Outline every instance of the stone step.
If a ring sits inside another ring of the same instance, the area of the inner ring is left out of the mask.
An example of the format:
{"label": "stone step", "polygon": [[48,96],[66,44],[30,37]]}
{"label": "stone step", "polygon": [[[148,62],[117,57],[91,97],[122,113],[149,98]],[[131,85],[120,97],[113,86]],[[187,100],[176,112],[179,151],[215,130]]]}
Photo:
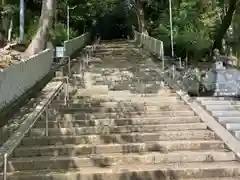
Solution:
{"label": "stone step", "polygon": [[[154,100],[169,101],[178,101],[181,99],[177,96],[169,96],[166,94],[152,94],[136,93],[137,94],[130,93],[123,91],[124,92],[114,91],[109,91],[108,94],[104,94],[96,95],[94,94],[90,96],[93,98],[100,98],[104,99],[109,98],[116,98],[116,100],[125,98],[126,100],[129,99],[134,99],[138,98],[142,100],[148,99],[149,100]],[[80,95],[81,95],[81,92],[76,93]],[[72,97],[75,98],[75,96]]]}
{"label": "stone step", "polygon": [[[156,90],[152,93],[145,93],[145,95],[143,91],[141,94],[142,87],[146,86],[144,85],[142,86],[138,85],[137,87],[133,86],[136,88],[139,87],[139,93],[134,93],[132,89],[130,87],[126,87],[125,85],[125,89],[121,90],[108,90],[109,91],[105,94],[98,94],[104,97],[105,96],[119,96],[136,97],[140,97],[144,95],[147,97],[164,97],[164,95],[165,95],[170,98],[178,97],[176,94],[168,90],[164,89],[154,88]],[[77,88],[76,95],[80,95],[84,93],[89,90],[94,90],[101,89],[99,90],[105,89],[107,90],[107,89],[112,86],[113,87],[115,86],[113,85],[120,86],[119,84],[110,84],[106,82],[105,81],[104,85],[93,85],[88,87],[90,88],[78,89]],[[92,83],[96,83],[98,82],[96,80],[92,80],[91,84]],[[104,83],[101,81],[97,83]],[[133,82],[129,82],[130,85]],[[86,96],[85,94],[84,96]],[[108,84],[105,84],[106,83]]]}
{"label": "stone step", "polygon": [[[159,96],[147,97],[148,96],[141,97],[141,95],[139,95],[139,97],[120,96],[110,96],[106,95],[105,97],[101,95],[99,95],[98,98],[106,99],[107,100],[112,101],[110,100],[117,101],[130,101],[130,100],[134,103],[142,103],[157,104],[166,104],[179,103],[181,100],[177,98],[169,98],[169,100],[166,96],[166,98],[158,97]],[[93,95],[92,96],[93,98],[97,98],[97,96]],[[75,97],[74,98],[75,100]]]}
{"label": "stone step", "polygon": [[[142,106],[143,107],[133,107],[135,106],[129,107],[125,106],[113,107],[87,107],[83,108],[76,105],[73,105],[72,104],[68,105],[56,106],[57,109],[62,112],[74,112],[93,113],[109,113],[126,112],[130,112],[133,114],[141,113],[148,114],[158,114],[162,112],[166,112],[170,111],[177,112],[185,112],[190,111],[190,107],[186,106],[178,107],[172,107],[168,106],[154,107],[151,108]],[[81,107],[81,104],[80,105]]]}
{"label": "stone step", "polygon": [[[75,127],[90,126],[94,126],[104,124],[102,125],[106,124],[110,126],[114,126],[135,125],[148,125],[169,124],[174,124],[193,123],[199,123],[201,122],[200,118],[196,116],[170,117],[160,117],[154,118],[150,117],[142,118],[129,118],[111,119],[107,118],[105,119],[85,120],[76,120],[75,117],[70,116],[66,116],[62,117],[62,116],[58,118],[49,119],[48,126],[49,128],[64,127],[68,128],[69,127]],[[40,121],[37,121],[34,127],[43,128],[47,127],[46,126],[46,122],[44,121],[38,120]]]}
{"label": "stone step", "polygon": [[233,98],[231,97],[197,97],[196,100],[201,101],[222,101],[233,100]]}
{"label": "stone step", "polygon": [[190,116],[195,116],[195,113],[192,111],[161,111],[152,113],[136,112],[130,112],[106,113],[81,113],[77,111],[74,111],[62,110],[59,112],[59,116],[70,115],[71,113],[74,118],[75,116],[75,119],[87,120],[100,119],[110,118],[111,119],[130,118],[138,117],[139,118],[144,118],[149,117],[153,118],[164,117],[178,117],[185,116],[183,117]]}
{"label": "stone step", "polygon": [[240,108],[240,105],[235,105],[237,106],[233,105],[235,106],[231,105],[207,105],[206,108],[207,109],[211,111],[217,111],[215,110],[220,111],[234,110],[236,108]]}
{"label": "stone step", "polygon": [[135,104],[133,103],[123,103],[123,105],[120,105],[114,102],[112,104],[111,102],[107,103],[96,104],[86,103],[69,103],[68,105],[64,105],[64,103],[63,102],[59,103],[57,102],[53,102],[52,105],[52,107],[61,108],[75,108],[81,111],[89,112],[90,111],[95,112],[100,111],[102,112],[107,111],[107,112],[111,111],[115,111],[121,107],[127,109],[134,111],[140,110],[153,111],[157,111],[176,110],[189,110],[190,108],[190,107],[184,104],[163,105],[158,105],[160,106],[154,105]]}
{"label": "stone step", "polygon": [[[239,180],[240,178],[240,176],[235,176],[237,177],[217,177],[203,178],[194,178],[194,180],[235,180]],[[192,178],[180,178],[177,180],[193,180]]]}
{"label": "stone step", "polygon": [[[111,52],[107,51],[107,50],[104,52],[100,52],[96,54],[96,57],[101,57],[106,58],[107,56],[107,59],[111,58],[113,60],[120,59],[120,58],[124,60],[127,59],[126,56],[126,51],[125,49],[119,50],[121,49],[115,49]],[[130,57],[135,58],[135,57],[138,58],[137,56],[133,55]],[[140,60],[140,57],[139,58]]]}
{"label": "stone step", "polygon": [[213,116],[220,117],[227,117],[236,116],[240,116],[240,110],[230,110],[226,111],[218,110],[214,110],[216,111],[211,111],[211,113]]}
{"label": "stone step", "polygon": [[119,110],[119,112],[90,112],[82,111],[84,112],[77,110],[80,108],[64,108],[58,110],[60,114],[75,114],[77,118],[82,119],[90,119],[100,119],[107,118],[112,117],[110,118],[119,117],[156,117],[163,116],[161,117],[172,116],[194,116],[195,114],[193,111],[189,110],[177,110],[173,111],[169,110],[163,111],[165,110],[159,111],[134,111],[136,112],[129,110],[131,111],[126,110],[124,111]]}
{"label": "stone step", "polygon": [[127,180],[141,179],[144,177],[149,180],[170,179],[190,178],[191,180],[199,178],[206,178],[223,177],[227,179],[229,177],[235,177],[240,176],[240,169],[239,162],[235,161],[230,162],[202,162],[180,163],[176,164],[176,163],[150,164],[138,164],[134,165],[130,164],[118,165],[114,165],[110,167],[105,168],[99,167],[84,167],[80,169],[55,170],[45,170],[27,171],[8,173],[8,180],[22,179],[27,180],[43,180],[53,180],[59,179],[70,180],[89,179],[87,180],[105,179],[118,180],[129,179]]}
{"label": "stone step", "polygon": [[[147,77],[143,75],[145,77],[139,78],[137,78],[137,79],[133,77],[134,78],[124,79],[118,79],[112,80],[111,78],[111,74],[110,76],[106,76],[106,79],[102,77],[93,81],[106,82],[107,82],[109,86],[115,86],[125,88],[130,91],[130,88],[140,88],[138,89],[145,88],[151,88],[156,90],[160,93],[164,93],[170,96],[175,95],[176,95],[176,93],[169,91],[167,91],[161,87],[162,82],[160,77],[159,76],[155,76]],[[145,73],[147,73],[146,71]]]}
{"label": "stone step", "polygon": [[[201,104],[206,105],[229,105],[233,103],[233,101],[225,100],[218,100],[214,101],[201,101]],[[235,103],[234,101],[234,105],[240,105],[240,101],[236,101]]]}
{"label": "stone step", "polygon": [[126,48],[128,47],[115,47],[113,48],[103,48],[96,50],[96,54],[99,55],[105,55],[109,54],[110,55],[114,54],[115,56],[115,54],[120,55],[123,57],[125,57],[125,54],[122,53],[126,53],[127,49]]}
{"label": "stone step", "polygon": [[[161,91],[158,90],[160,89],[153,86],[155,85],[151,85],[151,87],[143,87],[139,88],[139,86],[135,85],[131,86],[131,87],[124,85],[118,85],[120,84],[112,85],[110,83],[108,87],[110,92],[114,92],[118,91],[127,90],[131,91],[132,93],[145,94],[149,96],[151,96],[149,95],[154,96],[162,95],[166,94]],[[166,96],[171,97],[176,96],[174,95],[169,95],[169,94]]]}
{"label": "stone step", "polygon": [[[80,96],[90,96],[94,94],[95,95],[103,95],[103,94],[107,95],[109,93],[109,89],[107,85],[98,85],[86,84],[87,87],[84,89],[80,89],[82,90],[77,92],[80,94],[82,95]],[[72,98],[71,96],[70,98]]]}
{"label": "stone step", "polygon": [[218,122],[222,124],[227,123],[240,123],[240,116],[231,117],[227,116],[229,117],[217,117]]}
{"label": "stone step", "polygon": [[234,130],[233,133],[234,134],[236,138],[240,140],[240,130]]}
{"label": "stone step", "polygon": [[[181,100],[177,97],[170,98],[166,97],[153,96],[151,97],[144,95],[134,96],[136,97],[124,96],[125,95],[120,96],[114,95],[115,96],[109,95],[91,95],[92,100],[93,99],[100,100],[103,102],[107,102],[105,101],[111,102],[124,101],[122,102],[130,101],[133,103],[137,103],[162,104],[172,104],[181,103]],[[75,102],[80,99],[83,99],[83,97],[89,97],[89,95],[79,94],[75,94],[77,95],[71,96],[69,97],[70,103],[71,101]],[[64,96],[60,96],[60,100],[64,100]]]}
{"label": "stone step", "polygon": [[12,159],[8,161],[8,171],[38,170],[49,169],[70,169],[68,168],[77,169],[83,167],[89,167],[93,166],[100,167],[108,167],[114,165],[118,165],[133,164],[131,165],[146,164],[173,163],[202,162],[215,162],[232,161],[236,160],[235,153],[222,150],[216,150],[212,151],[183,151],[163,153],[157,152],[142,152],[141,154],[137,153],[128,153],[124,154],[120,153],[100,154],[94,154],[86,156],[80,156],[76,157],[68,156],[55,156],[51,157],[47,156],[33,157],[12,158]]}
{"label": "stone step", "polygon": [[233,131],[240,130],[240,122],[238,123],[227,123],[223,126],[225,126],[227,130]]}
{"label": "stone step", "polygon": [[206,130],[186,130],[184,131],[164,131],[157,133],[127,133],[121,134],[99,135],[92,135],[70,136],[45,136],[25,137],[22,141],[22,145],[34,146],[35,145],[45,145],[68,144],[96,144],[123,143],[143,142],[150,141],[157,141],[180,140],[213,140],[216,138],[214,133],[212,131]]}
{"label": "stone step", "polygon": [[152,101],[150,100],[155,100],[156,102],[156,99],[160,101],[166,102],[167,101],[179,101],[179,97],[175,95],[176,96],[172,95],[170,96],[167,94],[158,94],[154,93],[150,94],[140,93],[129,93],[124,91],[120,93],[121,92],[117,91],[109,90],[103,93],[102,91],[98,91],[95,93],[93,93],[87,89],[86,90],[77,92],[73,95],[69,97],[71,101],[72,100],[77,99],[82,99],[82,97],[90,97],[96,99],[110,100],[111,99],[115,101],[124,100],[133,100],[138,99]]}
{"label": "stone step", "polygon": [[[98,97],[94,98],[90,97],[84,97],[78,96],[73,99],[66,100],[69,105],[73,104],[82,105],[89,105],[86,107],[89,107],[91,105],[93,107],[115,107],[119,105],[119,104],[129,106],[143,106],[143,105],[151,107],[154,106],[167,106],[167,102],[168,104],[168,106],[179,106],[185,104],[186,107],[186,104],[182,101],[178,101],[178,103],[174,103],[175,101],[172,104],[167,101],[162,101],[162,103],[159,101],[152,103],[154,101],[148,101],[151,103],[145,102],[138,102],[130,100],[122,101],[118,101],[113,99],[115,98],[102,98],[102,99]],[[61,100],[57,100],[57,99],[52,101],[52,104],[60,105],[65,103],[65,101],[60,99]]]}
{"label": "stone step", "polygon": [[92,154],[115,153],[130,153],[153,152],[157,152],[166,153],[176,151],[202,150],[211,150],[222,149],[226,148],[223,142],[219,140],[188,140],[182,141],[151,141],[144,143],[137,143],[115,144],[102,144],[96,145],[86,144],[82,145],[68,144],[61,145],[41,146],[21,146],[14,150],[13,156],[16,157],[22,156],[20,157],[43,156],[74,156]]}
{"label": "stone step", "polygon": [[[115,46],[101,47],[100,45],[100,49],[98,49],[96,50],[96,54],[104,53],[105,52],[112,53],[112,51],[121,51],[125,52],[129,49],[128,48],[132,47],[133,49],[133,46],[129,46],[128,44],[121,44],[121,46]],[[141,57],[140,55],[139,57]]]}
{"label": "stone step", "polygon": [[[91,127],[80,127],[62,128],[64,127],[58,128],[49,128],[48,131],[48,135],[50,136],[65,135],[72,135],[77,136],[81,135],[96,134],[102,135],[107,134],[127,133],[136,132],[152,132],[169,131],[173,131],[194,130],[202,130],[207,129],[207,127],[205,123],[189,123],[187,124],[170,124],[150,125],[144,125],[146,126],[138,125],[118,126],[110,126],[107,124]],[[32,128],[28,134],[28,136],[44,136],[45,134],[45,128]]]}
{"label": "stone step", "polygon": [[[176,107],[183,106],[188,107],[184,102],[179,100],[177,101],[158,101],[150,100],[140,101],[136,99],[131,99],[124,101],[118,101],[113,98],[99,99],[101,98],[89,99],[83,99],[83,97],[80,97],[80,96],[73,99],[67,101],[68,104],[72,104],[75,103],[80,104],[84,104],[87,106],[97,106],[95,107],[103,106],[107,104],[112,104],[112,106],[116,106],[117,103],[122,103],[128,105],[134,104],[135,105],[142,106],[144,105],[148,107],[149,106],[158,106],[156,107],[167,106]],[[61,104],[65,103],[64,100],[55,100],[54,99],[53,104]]]}

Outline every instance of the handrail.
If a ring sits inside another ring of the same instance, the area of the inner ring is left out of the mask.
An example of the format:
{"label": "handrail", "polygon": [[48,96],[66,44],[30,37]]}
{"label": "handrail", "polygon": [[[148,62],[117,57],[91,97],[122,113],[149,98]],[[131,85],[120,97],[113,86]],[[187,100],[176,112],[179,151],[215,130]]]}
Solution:
{"label": "handrail", "polygon": [[[176,68],[174,64],[170,65],[171,66],[166,69],[165,70],[166,66],[165,60],[167,59],[164,56],[163,42],[152,37],[143,33],[140,33],[136,31],[134,31],[134,40],[138,43],[139,43],[144,46],[142,47],[145,48],[146,46],[146,50],[158,56],[162,61],[162,75],[164,75],[168,72],[172,74],[171,80],[173,80],[181,86],[185,90],[187,90],[187,88],[182,85],[184,84],[179,84],[175,78],[176,78],[176,72],[177,72]],[[197,78],[196,77],[196,81],[198,84],[202,84],[200,80]],[[199,95],[199,90],[197,92]],[[197,75],[192,75],[195,76]]]}
{"label": "handrail", "polygon": [[[167,76],[165,80],[168,83],[171,88],[175,91],[179,98],[183,100],[203,121],[210,129],[214,130],[214,131],[218,137],[220,137],[228,147],[231,150],[238,156],[238,159],[240,156],[240,151],[239,140],[234,137],[229,131],[218,122],[216,120],[204,107],[188,95],[188,93],[182,89],[181,88],[179,85],[174,82],[172,82]],[[156,72],[161,76],[162,73],[159,68],[156,68]]]}
{"label": "handrail", "polygon": [[83,61],[84,66],[83,64],[83,71],[85,67],[85,62],[88,67],[89,64],[88,63],[92,60],[88,60],[93,56],[94,51],[96,50],[100,43],[101,39],[101,37],[98,37],[96,41],[95,40],[92,46],[90,46],[86,47],[86,54],[87,52],[86,57]]}
{"label": "handrail", "polygon": [[94,41],[92,46],[87,46],[83,49],[84,55],[84,57],[82,58],[78,58],[79,62],[79,70],[78,72],[77,74],[73,74],[73,76],[75,80],[76,83],[76,79],[79,75],[78,73],[80,73],[81,73],[82,78],[84,77],[84,73],[85,73],[86,66],[88,66],[90,61],[89,58],[91,55],[92,57],[95,50],[96,50],[100,43],[101,39],[101,37],[99,37]]}
{"label": "handrail", "polygon": [[93,45],[93,51],[95,51],[99,45],[101,40],[101,37],[97,37],[97,38]]}
{"label": "handrail", "polygon": [[87,32],[79,36],[69,40],[65,41],[64,40],[64,45],[65,53],[64,51],[65,56],[70,56],[74,54],[72,53],[74,53],[79,49],[83,48],[87,42],[89,38],[89,33]]}
{"label": "handrail", "polygon": [[[173,81],[183,90],[187,92],[190,92],[188,91],[192,89],[187,87],[182,83],[181,83],[184,79],[183,80],[184,76],[184,75],[177,79],[175,78],[176,76],[175,77],[176,72],[178,72],[175,67],[174,65],[172,66],[168,69],[163,72],[163,74],[166,74],[168,72],[172,73],[172,77],[169,77],[169,79]],[[194,77],[194,81],[199,85],[195,88],[198,90],[194,92],[198,93],[196,94],[199,95],[200,91],[201,84],[202,86],[203,84],[201,80],[201,76],[199,79],[196,74],[191,74],[191,73],[188,75],[192,76],[192,80]],[[180,80],[180,84],[179,82]]]}
{"label": "handrail", "polygon": [[144,48],[152,53],[157,56],[161,61],[162,59],[162,68],[163,70],[165,65],[164,51],[163,42],[146,34],[137,32],[138,31],[134,31],[134,40],[138,43],[144,46],[142,47]]}
{"label": "handrail", "polygon": [[67,90],[68,85],[68,81],[64,82],[65,81],[54,81],[50,83],[43,89],[43,92],[49,93],[45,96],[43,95],[44,98],[40,103],[34,110],[25,120],[9,139],[6,141],[0,149],[0,166],[4,165],[3,175],[3,179],[6,180],[7,178],[7,159],[15,149],[20,143],[25,136],[34,125],[41,115],[45,112],[45,117],[46,122],[45,135],[48,136],[48,107],[53,99],[58,95],[60,91],[64,88],[65,92],[65,103],[67,99],[67,94],[68,88]]}

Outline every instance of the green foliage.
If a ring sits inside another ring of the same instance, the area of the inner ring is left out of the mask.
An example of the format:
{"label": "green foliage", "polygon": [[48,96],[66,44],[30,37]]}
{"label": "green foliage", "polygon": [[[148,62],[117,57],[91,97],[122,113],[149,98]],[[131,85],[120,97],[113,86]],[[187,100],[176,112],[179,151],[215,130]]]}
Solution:
{"label": "green foliage", "polygon": [[24,40],[25,42],[29,42],[33,37],[35,34],[39,24],[38,23],[38,17],[36,16],[32,18],[30,22],[29,20],[29,25],[27,29],[27,31],[25,35]]}
{"label": "green foliage", "polygon": [[[55,26],[55,28],[51,31],[50,36],[52,41],[54,45],[63,45],[63,42],[67,40],[67,29],[65,25],[61,23],[57,23]],[[75,31],[71,28],[69,29],[70,39],[75,37],[77,36],[77,32]]]}
{"label": "green foliage", "polygon": [[[70,9],[70,37],[76,36],[76,33],[80,34],[88,30],[92,27],[92,24],[109,12],[113,10],[120,1],[121,0],[80,0],[82,1],[76,0],[58,0],[57,3],[57,7],[56,14],[57,20],[55,24],[56,30],[52,31],[51,33],[54,43],[58,44],[67,39],[66,29],[63,24],[66,24],[67,18],[67,4],[70,8],[77,5],[76,9]],[[29,1],[25,0],[25,37],[24,41],[27,43],[31,40],[35,33],[38,26],[38,21],[40,16],[41,10],[41,0],[37,0]],[[0,15],[2,16],[3,13],[10,13],[14,15],[13,20],[14,18],[13,25],[13,38],[18,38],[19,34],[19,0],[5,0],[6,4],[2,5],[0,4]],[[2,30],[0,21],[0,31]]]}
{"label": "green foliage", "polygon": [[[176,55],[186,54],[186,52],[197,58],[199,58],[204,55],[205,50],[213,45],[214,36],[225,14],[229,4],[233,0],[172,0],[173,31],[176,50],[181,53]],[[55,28],[50,34],[54,44],[59,45],[68,38],[65,25],[67,20],[67,4],[71,7],[77,5],[75,9],[70,9],[70,37],[73,37],[84,32],[89,30],[93,25],[107,14],[113,14],[112,11],[116,11],[113,16],[119,17],[123,16],[125,10],[127,14],[134,15],[134,9],[133,7],[137,0],[71,0],[58,0],[57,4]],[[170,46],[169,6],[168,0],[148,0],[143,3],[145,14],[145,16],[150,34],[155,37],[164,41],[166,53]],[[25,41],[29,42],[32,38],[38,26],[38,22],[41,8],[41,0],[35,0],[33,1],[25,1],[26,5],[25,17]],[[13,38],[19,37],[19,0],[5,0],[7,4],[0,6],[0,12],[7,12],[13,15]],[[240,8],[238,8],[235,14],[235,17],[232,23],[234,31],[233,35],[225,37],[228,44],[236,47],[240,47],[240,37],[238,32],[240,31]],[[136,26],[137,16],[125,20],[126,25],[133,24]],[[114,25],[107,23],[103,26],[109,26],[111,30]],[[120,25],[116,23],[115,27]]]}
{"label": "green foliage", "polygon": [[[221,14],[223,14],[223,10],[226,6],[223,0],[208,0],[204,1],[200,0],[182,0],[180,1],[172,1],[173,30],[175,47],[181,52],[183,51],[187,52],[191,54],[196,58],[200,58],[205,55],[206,49],[210,49],[212,46],[216,29],[218,28],[221,21]],[[169,5],[167,1],[160,1],[152,0],[148,2],[147,11],[150,15],[148,20],[153,20],[155,25],[152,25],[151,34],[157,38],[163,40],[167,50],[170,46],[170,36],[169,13]]]}
{"label": "green foliage", "polygon": [[[72,1],[68,1],[68,5],[71,7],[77,6],[74,9],[70,10],[70,21],[72,25],[71,27],[72,27],[81,33],[86,29],[89,29],[93,26],[91,25],[97,21],[97,20],[113,10],[117,5],[120,0],[81,0],[83,1],[75,0],[70,0]],[[66,12],[67,1],[63,0],[61,0],[58,5],[58,19],[61,23],[65,23],[67,15]]]}

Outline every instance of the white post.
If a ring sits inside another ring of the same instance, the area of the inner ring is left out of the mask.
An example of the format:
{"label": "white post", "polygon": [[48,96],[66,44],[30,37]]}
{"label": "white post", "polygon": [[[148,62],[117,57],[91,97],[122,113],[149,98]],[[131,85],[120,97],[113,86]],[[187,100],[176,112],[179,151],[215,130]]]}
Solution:
{"label": "white post", "polygon": [[68,6],[67,7],[67,37],[69,41],[70,37],[70,10],[72,10],[76,8],[78,6],[75,6],[71,8]]}
{"label": "white post", "polygon": [[157,43],[157,41],[154,37],[154,46],[153,50],[154,48],[154,53],[157,53],[156,47]]}
{"label": "white post", "polygon": [[23,41],[24,37],[24,17],[25,19],[24,15],[25,5],[24,0],[20,0],[20,41]]}
{"label": "white post", "polygon": [[172,68],[172,77],[174,80],[175,76],[175,65],[173,65]]}
{"label": "white post", "polygon": [[160,42],[160,56],[162,59],[162,70],[164,73],[165,67],[165,60],[163,46],[163,42]]}
{"label": "white post", "polygon": [[48,132],[49,126],[48,128],[49,115],[49,111],[48,107],[46,107],[45,112],[45,136],[48,136]]}
{"label": "white post", "polygon": [[162,72],[164,72],[165,68],[165,60],[163,56],[162,63]]}
{"label": "white post", "polygon": [[171,38],[171,56],[174,57],[174,52],[173,37],[173,32],[172,17],[172,0],[169,0],[169,14],[170,24]]}
{"label": "white post", "polygon": [[8,160],[8,154],[6,153],[4,153],[4,163],[3,176],[3,180],[7,180],[7,166],[8,164],[7,165],[8,161],[7,158]]}
{"label": "white post", "polygon": [[70,9],[68,5],[67,8],[67,37],[69,41],[70,37],[70,26],[69,28],[70,24],[69,25],[70,18],[70,11],[69,13]]}

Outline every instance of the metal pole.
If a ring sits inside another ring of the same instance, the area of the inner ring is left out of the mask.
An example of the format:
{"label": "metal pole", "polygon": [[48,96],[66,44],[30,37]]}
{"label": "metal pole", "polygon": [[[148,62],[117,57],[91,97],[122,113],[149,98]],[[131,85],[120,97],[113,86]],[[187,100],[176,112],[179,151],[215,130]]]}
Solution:
{"label": "metal pole", "polygon": [[64,105],[67,105],[67,98],[66,91],[67,93],[66,83],[64,85]]}
{"label": "metal pole", "polygon": [[76,4],[76,6],[69,8],[71,7],[67,6],[67,37],[69,41],[70,38],[70,10],[72,10],[76,8],[77,6]]}
{"label": "metal pole", "polygon": [[163,55],[162,64],[162,72],[164,72],[165,68],[165,60]]}
{"label": "metal pole", "polygon": [[67,7],[67,37],[69,41],[70,37],[70,29],[69,25],[70,27],[70,21],[69,23],[70,19],[70,11],[69,13],[70,9],[68,5]]}
{"label": "metal pole", "polygon": [[154,37],[154,53],[158,52],[157,51],[156,48],[157,44],[157,41]]}
{"label": "metal pole", "polygon": [[69,91],[68,87],[69,83],[68,81],[68,77],[66,77],[66,81],[64,85],[64,105],[67,105],[68,104],[69,96]]}
{"label": "metal pole", "polygon": [[20,0],[20,41],[23,41],[24,37],[24,13],[25,5],[24,0]]}
{"label": "metal pole", "polygon": [[159,41],[160,45],[159,48],[160,46],[159,53],[160,57],[162,60],[162,72],[164,72],[165,68],[165,60],[164,53],[163,42]]}
{"label": "metal pole", "polygon": [[67,100],[69,100],[69,78],[67,76],[66,81],[66,90],[67,92],[66,91],[67,95]]}
{"label": "metal pole", "polygon": [[182,61],[180,56],[179,61],[179,67],[182,68]]}
{"label": "metal pole", "polygon": [[71,61],[70,57],[66,57],[68,58],[68,75],[70,78],[71,72]]}
{"label": "metal pole", "polygon": [[172,78],[175,79],[175,65],[173,65],[172,68]]}
{"label": "metal pole", "polygon": [[48,107],[46,107],[45,114],[45,136],[48,136],[48,128],[49,114]]}
{"label": "metal pole", "polygon": [[171,38],[171,56],[174,57],[174,53],[173,38],[173,32],[172,17],[172,0],[169,0],[169,14],[170,24]]}
{"label": "metal pole", "polygon": [[4,169],[3,176],[3,180],[7,180],[7,161],[8,155],[6,152],[4,155]]}

